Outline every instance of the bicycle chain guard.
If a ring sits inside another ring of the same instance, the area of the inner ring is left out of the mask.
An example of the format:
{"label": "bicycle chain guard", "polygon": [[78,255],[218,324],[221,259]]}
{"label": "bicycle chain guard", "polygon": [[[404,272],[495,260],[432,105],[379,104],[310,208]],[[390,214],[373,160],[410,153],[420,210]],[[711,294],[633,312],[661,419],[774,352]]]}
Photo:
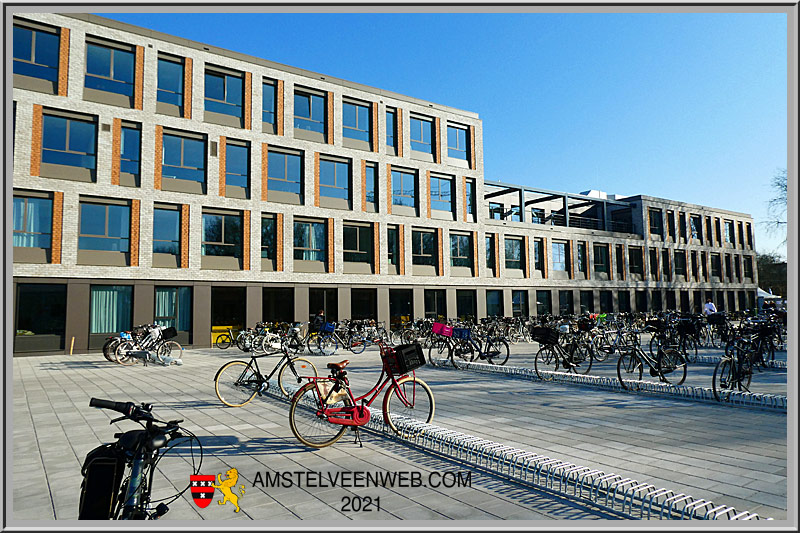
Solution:
{"label": "bicycle chain guard", "polygon": [[328,421],[332,423],[350,426],[362,426],[367,424],[370,419],[370,409],[365,405],[358,405],[339,408],[333,408],[325,409],[325,413],[328,417]]}

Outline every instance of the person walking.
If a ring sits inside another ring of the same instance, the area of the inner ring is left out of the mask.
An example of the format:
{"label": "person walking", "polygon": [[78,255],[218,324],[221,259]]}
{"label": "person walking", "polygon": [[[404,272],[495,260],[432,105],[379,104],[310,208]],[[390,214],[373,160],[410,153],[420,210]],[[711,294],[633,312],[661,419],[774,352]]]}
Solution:
{"label": "person walking", "polygon": [[323,309],[320,309],[313,319],[312,324],[312,332],[319,332],[324,324],[325,324],[326,320]]}
{"label": "person walking", "polygon": [[703,314],[707,316],[707,315],[712,314],[717,312],[717,310],[714,304],[710,298],[706,300],[706,302],[703,309]]}

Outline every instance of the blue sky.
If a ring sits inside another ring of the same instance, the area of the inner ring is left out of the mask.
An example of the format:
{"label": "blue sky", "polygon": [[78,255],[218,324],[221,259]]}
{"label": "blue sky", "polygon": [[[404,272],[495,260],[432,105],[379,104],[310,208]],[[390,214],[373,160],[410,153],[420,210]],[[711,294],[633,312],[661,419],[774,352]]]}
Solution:
{"label": "blue sky", "polygon": [[645,194],[749,213],[755,217],[758,251],[786,253],[779,236],[769,235],[762,225],[771,193],[769,182],[776,170],[787,166],[787,20],[784,14],[251,14],[99,14],[110,18],[324,74],[479,113],[483,122],[485,179],[573,192],[596,189],[619,194]]}

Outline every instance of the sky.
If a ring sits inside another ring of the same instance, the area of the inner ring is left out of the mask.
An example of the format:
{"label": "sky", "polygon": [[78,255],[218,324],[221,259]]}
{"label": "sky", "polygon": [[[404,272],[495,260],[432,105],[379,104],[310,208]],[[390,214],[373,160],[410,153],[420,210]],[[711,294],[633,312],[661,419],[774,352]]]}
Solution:
{"label": "sky", "polygon": [[758,252],[787,254],[782,235],[770,234],[765,227],[772,175],[787,165],[787,19],[785,14],[729,13],[579,14],[507,14],[494,12],[480,14],[156,13],[97,13],[109,18],[323,74],[478,113],[483,123],[484,179],[577,193],[595,188],[611,194],[656,196],[751,214],[754,218]]}

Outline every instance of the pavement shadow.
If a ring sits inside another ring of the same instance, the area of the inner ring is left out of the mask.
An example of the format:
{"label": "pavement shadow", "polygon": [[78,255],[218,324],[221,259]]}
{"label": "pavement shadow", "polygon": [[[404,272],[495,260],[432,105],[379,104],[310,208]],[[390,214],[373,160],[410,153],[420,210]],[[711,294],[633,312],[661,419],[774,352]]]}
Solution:
{"label": "pavement shadow", "polygon": [[52,370],[62,371],[65,369],[88,369],[111,368],[117,365],[104,359],[97,361],[71,361],[49,362],[42,362],[38,364],[38,368],[47,371],[54,371]]}
{"label": "pavement shadow", "polygon": [[[297,442],[293,442],[287,438],[275,437],[250,437],[245,440],[241,440],[235,435],[218,435],[206,436],[200,435],[199,438],[203,448],[204,455],[217,456],[239,456],[243,454],[252,455],[262,455],[304,453],[316,451]],[[186,442],[175,445],[176,450],[188,450],[190,445]]]}

